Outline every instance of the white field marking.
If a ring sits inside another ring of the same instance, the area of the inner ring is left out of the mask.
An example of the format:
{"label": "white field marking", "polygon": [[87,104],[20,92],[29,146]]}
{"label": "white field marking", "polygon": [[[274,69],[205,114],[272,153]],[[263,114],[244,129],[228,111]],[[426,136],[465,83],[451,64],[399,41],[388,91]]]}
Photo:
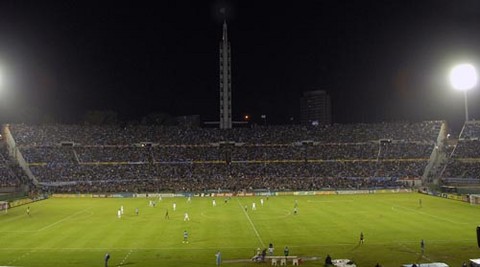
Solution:
{"label": "white field marking", "polygon": [[39,232],[45,230],[58,224],[71,218],[76,216],[77,215],[85,212],[92,208],[88,208],[81,211],[76,212],[62,219],[51,224],[41,228],[37,230]]}
{"label": "white field marking", "polygon": [[314,200],[307,200],[307,202],[314,203],[330,203],[347,202],[354,202],[354,200],[318,200],[320,201]]}
{"label": "white field marking", "polygon": [[120,264],[116,265],[119,266],[123,266],[125,262],[130,255],[133,251],[133,249],[130,249],[130,250],[127,254],[123,259]]}
{"label": "white field marking", "polygon": [[240,202],[238,198],[237,199],[238,204],[248,220],[254,231],[257,238],[261,245],[261,247],[265,247],[265,245],[258,232],[254,224],[248,214],[244,209],[244,207]]}
{"label": "white field marking", "polygon": [[[42,228],[35,230],[25,231],[27,230],[19,231],[0,231],[0,233],[34,233],[42,231],[51,227],[59,223],[77,215],[78,214],[85,212],[89,209],[91,209],[92,208],[87,208],[87,209],[77,212],[62,219],[49,225],[45,226]],[[93,212],[89,212],[89,217],[90,217],[94,214]]]}
{"label": "white field marking", "polygon": [[434,261],[426,256],[425,255],[424,253],[422,256],[421,253],[419,253],[409,248],[403,244],[401,243],[399,243],[400,246],[406,250],[417,255],[421,255],[422,259],[423,258],[429,261],[430,262],[434,262]]}
{"label": "white field marking", "polygon": [[416,210],[411,208],[399,206],[392,206],[392,210],[396,209],[394,208],[404,209],[420,214],[426,216],[439,220],[441,220],[454,224],[465,225],[470,223],[464,222],[460,222],[454,221],[438,216]]}
{"label": "white field marking", "polygon": [[13,264],[18,261],[30,255],[30,254],[33,250],[33,249],[29,251],[14,259],[8,262],[7,265],[9,265]]}

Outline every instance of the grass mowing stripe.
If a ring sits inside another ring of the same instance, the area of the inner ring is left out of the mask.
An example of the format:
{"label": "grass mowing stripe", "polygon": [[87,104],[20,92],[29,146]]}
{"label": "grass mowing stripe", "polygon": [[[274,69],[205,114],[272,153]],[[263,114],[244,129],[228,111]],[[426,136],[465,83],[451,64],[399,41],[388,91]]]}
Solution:
{"label": "grass mowing stripe", "polygon": [[[116,248],[112,249],[108,247],[88,248],[81,247],[69,248],[35,248],[36,251],[65,251],[76,250],[97,251],[97,250],[101,251],[116,250],[114,251],[127,250],[154,250],[177,251],[175,250],[182,251],[201,251],[218,250],[218,246],[213,246],[211,247],[204,247],[193,248],[191,247],[187,248],[155,247],[146,247],[142,248],[137,247],[133,248]],[[241,249],[251,249],[251,246],[246,247],[240,246],[226,246],[221,249],[230,249],[234,250]],[[10,250],[14,251],[19,250],[29,250],[29,248],[0,248],[0,250]],[[352,244],[347,244],[350,245]],[[309,246],[304,246],[307,247]]]}
{"label": "grass mowing stripe", "polygon": [[[132,248],[128,247],[124,248],[120,247],[114,248],[114,250],[163,250],[169,251],[178,250],[192,251],[211,250],[218,249],[217,245],[210,247],[187,248],[159,247],[136,247]],[[35,248],[35,251],[67,251],[76,250],[97,251],[95,250],[103,251],[107,251],[112,248],[106,247],[89,248],[83,247],[47,247],[45,248]],[[303,245],[293,245],[288,247],[302,248],[317,247],[334,247],[351,246],[353,243],[337,243],[333,244],[325,244]],[[403,246],[407,243],[419,243],[419,240],[401,240],[399,243],[398,241],[392,242],[368,242],[369,245],[381,245],[386,246],[391,245],[402,244]],[[1,247],[0,251],[10,251],[29,250],[34,251],[29,248],[15,248]],[[429,240],[429,244],[440,244],[444,243],[447,244],[451,243],[451,240]],[[252,247],[236,246],[226,246],[221,249],[230,249],[234,250],[239,249],[249,249]],[[464,240],[455,240],[458,242],[471,243],[472,240],[466,239]]]}
{"label": "grass mowing stripe", "polygon": [[265,245],[258,232],[253,222],[248,214],[245,210],[243,206],[240,202],[238,198],[237,197],[237,201],[241,209],[245,215],[253,229],[261,245],[261,247],[265,247]]}

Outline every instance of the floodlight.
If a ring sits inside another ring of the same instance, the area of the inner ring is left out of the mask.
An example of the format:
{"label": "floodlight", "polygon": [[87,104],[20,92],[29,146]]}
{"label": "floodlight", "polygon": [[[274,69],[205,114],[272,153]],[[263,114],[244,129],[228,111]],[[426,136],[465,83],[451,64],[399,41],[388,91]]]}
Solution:
{"label": "floodlight", "polygon": [[477,83],[477,75],[476,70],[474,66],[470,64],[462,64],[453,68],[450,73],[450,80],[451,84],[455,89],[460,90],[468,90],[474,87]]}
{"label": "floodlight", "polygon": [[450,82],[453,87],[458,90],[464,91],[465,105],[465,122],[469,121],[467,91],[472,88],[476,86],[477,82],[477,74],[476,70],[474,66],[470,64],[462,64],[458,65],[451,70],[449,78],[450,78]]}

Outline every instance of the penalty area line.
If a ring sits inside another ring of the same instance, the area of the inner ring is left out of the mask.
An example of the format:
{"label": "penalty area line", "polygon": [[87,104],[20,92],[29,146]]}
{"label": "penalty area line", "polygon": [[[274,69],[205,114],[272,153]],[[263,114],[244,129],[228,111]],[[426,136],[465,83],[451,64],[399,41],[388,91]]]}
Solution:
{"label": "penalty area line", "polygon": [[[469,223],[463,222],[461,222],[450,220],[449,219],[438,216],[424,212],[420,211],[407,207],[392,205],[391,208],[393,210],[398,209],[402,209],[415,213],[420,214],[423,216],[430,217],[439,220],[445,221],[449,223],[461,225],[465,225]],[[383,202],[386,203],[388,202]]]}
{"label": "penalty area line", "polygon": [[133,249],[130,249],[130,250],[120,263],[121,264],[116,265],[119,266],[123,266],[126,261],[131,254],[133,253]]}
{"label": "penalty area line", "polygon": [[39,232],[40,232],[56,225],[73,217],[77,216],[77,215],[85,212],[92,208],[88,208],[74,213],[62,219],[44,227],[37,230]]}
{"label": "penalty area line", "polygon": [[19,256],[16,258],[12,260],[7,263],[9,265],[13,264],[18,261],[23,259],[24,258],[29,256],[34,250],[35,249],[33,249],[29,251],[24,253],[20,256]]}

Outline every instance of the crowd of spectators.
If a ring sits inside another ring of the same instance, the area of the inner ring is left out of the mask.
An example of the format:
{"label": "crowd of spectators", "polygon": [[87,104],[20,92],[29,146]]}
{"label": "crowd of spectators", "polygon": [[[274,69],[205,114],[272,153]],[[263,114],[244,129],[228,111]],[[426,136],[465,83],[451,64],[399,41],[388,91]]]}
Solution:
{"label": "crowd of spectators", "polygon": [[22,185],[29,184],[30,182],[27,177],[23,171],[15,161],[10,157],[9,158],[8,152],[4,144],[0,144],[0,191],[17,191]]}
{"label": "crowd of spectators", "polygon": [[331,126],[302,126],[298,125],[278,126],[258,126],[251,128],[235,128],[226,130],[207,128],[192,128],[149,126],[100,126],[78,125],[33,125],[15,124],[8,126],[18,145],[45,146],[55,146],[62,142],[72,142],[83,145],[130,145],[136,143],[149,142],[164,145],[199,145],[229,141],[252,144],[287,144],[307,140],[326,143],[353,143],[366,142],[384,139],[411,141],[430,141],[435,140],[442,125],[442,121],[425,121],[427,122],[405,123],[340,124],[335,124]]}
{"label": "crowd of spectators", "polygon": [[335,125],[327,127],[281,126],[242,128],[227,130],[200,128],[158,127],[143,126],[129,127],[110,126],[52,125],[44,126],[10,125],[9,128],[17,145],[35,177],[52,192],[125,192],[178,191],[201,192],[211,190],[225,190],[234,191],[263,189],[278,190],[366,189],[402,186],[397,178],[422,176],[439,133],[442,121],[431,121],[418,123],[391,123]]}
{"label": "crowd of spectators", "polygon": [[442,175],[444,184],[456,184],[463,183],[470,184],[476,180],[477,185],[480,181],[480,121],[470,121],[466,122],[456,145],[452,151],[448,160],[448,163]]}
{"label": "crowd of spectators", "polygon": [[462,140],[477,139],[477,141],[480,137],[480,121],[469,121],[465,123],[463,128],[459,139]]}

